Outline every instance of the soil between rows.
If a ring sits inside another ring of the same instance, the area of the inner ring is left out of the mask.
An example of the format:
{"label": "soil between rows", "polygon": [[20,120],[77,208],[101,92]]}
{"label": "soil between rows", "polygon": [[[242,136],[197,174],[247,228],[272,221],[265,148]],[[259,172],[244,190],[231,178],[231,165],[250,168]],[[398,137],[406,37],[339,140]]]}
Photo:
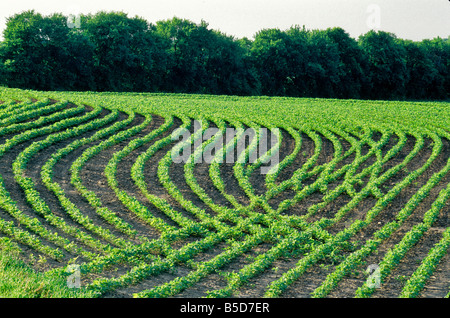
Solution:
{"label": "soil between rows", "polygon": [[[88,189],[94,191],[101,199],[103,203],[136,228],[142,234],[150,238],[159,236],[156,231],[130,214],[115,196],[114,192],[108,187],[103,171],[105,166],[114,153],[127,145],[130,140],[141,137],[163,124],[163,118],[156,117],[152,124],[132,138],[103,151],[86,165],[82,172],[82,177]],[[401,279],[395,278],[411,274],[417,263],[439,239],[439,234],[448,226],[448,215],[449,207],[448,202],[441,212],[435,225],[410,252],[400,266],[395,269],[385,288],[376,292],[375,297],[396,297],[401,289]],[[381,226],[392,220],[394,215],[428,178],[443,167],[450,155],[450,143],[444,139],[443,151],[437,160],[423,175],[418,178],[415,185],[407,188],[385,209],[371,226],[360,233],[358,239],[364,242]],[[273,245],[265,243],[237,258],[218,271],[177,295],[177,297],[204,297],[207,291],[226,287],[225,273],[235,271],[250,263],[259,255],[268,251]],[[87,146],[72,153],[55,166],[55,181],[62,185],[68,197],[98,224],[111,230],[115,235],[129,239],[104,222],[71,185],[69,172],[70,164],[85,150]],[[283,259],[277,260],[263,273],[254,277],[238,291],[237,297],[261,297],[269,284],[295,265],[299,258]],[[54,151],[68,144],[70,140],[48,148],[41,152],[30,162],[27,172],[33,179],[41,195],[56,214],[63,217],[70,225],[78,226],[65,215],[56,198],[40,182],[40,168]],[[309,270],[283,294],[283,297],[307,297],[333,269],[336,264],[320,263]],[[135,196],[153,212],[167,221],[172,222],[149,203],[132,182],[129,172],[137,157],[155,142],[169,133],[169,132],[130,154],[119,166],[117,175],[119,186]],[[146,163],[145,178],[151,193],[164,198],[176,209],[183,213],[186,217],[195,218],[170,196],[160,183],[157,175],[158,163],[174,144],[171,144],[160,151]],[[131,297],[133,293],[158,285],[189,273],[192,269],[182,264],[172,270],[144,280],[139,284],[119,289],[104,296],[106,297]],[[380,248],[379,255],[382,256],[387,249],[400,240],[404,233],[420,220],[429,208],[441,189],[450,181],[448,174],[414,212],[410,219]],[[11,171],[7,168],[21,151],[33,141],[30,141],[7,153],[2,159],[1,173],[13,198],[26,213],[33,215],[21,190],[14,181]],[[212,215],[216,214],[186,184],[183,165],[174,164],[170,168],[170,177],[186,198]],[[214,187],[209,177],[209,164],[196,164],[194,173],[197,180],[214,202],[231,208],[230,204]],[[440,297],[448,286],[442,283],[442,279],[448,279],[448,253],[421,295],[425,297]],[[229,193],[233,195],[244,205],[248,204],[248,198],[239,187],[235,178],[232,164],[223,164],[220,169]],[[283,170],[277,180],[281,181],[290,177],[294,170],[301,167],[314,150],[314,143],[305,136],[303,140],[302,148],[293,165]],[[363,283],[366,278],[362,275],[357,277],[347,277],[329,297],[350,297],[356,288]],[[367,211],[375,202],[374,198],[369,197],[354,211],[334,228],[336,232],[348,226],[352,220],[363,217]],[[342,195],[321,211],[319,217],[329,217],[342,206],[349,202],[350,198]],[[321,202],[323,195],[319,193],[314,193],[290,209],[290,213],[297,211],[304,211],[312,204]],[[407,167],[408,171],[418,169],[427,159],[431,153],[427,145]],[[334,148],[329,140],[324,139],[323,151],[320,156],[317,164],[325,164],[332,159]],[[400,162],[414,147],[414,142],[410,139],[398,155],[386,164],[387,168]],[[195,261],[205,261],[219,254],[227,245],[220,244],[214,248],[198,255]],[[280,158],[286,157],[293,149],[293,140],[284,130]],[[264,193],[263,178],[257,170],[250,179],[259,193]],[[402,180],[406,175],[402,171],[390,181],[384,191],[388,191],[394,183]],[[129,265],[106,275],[117,276],[130,269]],[[289,198],[293,192],[281,196],[272,202],[276,208],[281,198]],[[139,116],[130,126],[139,124],[143,119]],[[0,217],[8,220],[9,216],[0,210]],[[378,260],[368,257],[368,264]],[[390,142],[387,148],[394,146],[395,142]],[[180,121],[176,121],[175,128],[180,125]],[[351,157],[345,161],[350,163]],[[348,149],[349,143],[343,148]],[[61,264],[49,264],[55,266]]]}

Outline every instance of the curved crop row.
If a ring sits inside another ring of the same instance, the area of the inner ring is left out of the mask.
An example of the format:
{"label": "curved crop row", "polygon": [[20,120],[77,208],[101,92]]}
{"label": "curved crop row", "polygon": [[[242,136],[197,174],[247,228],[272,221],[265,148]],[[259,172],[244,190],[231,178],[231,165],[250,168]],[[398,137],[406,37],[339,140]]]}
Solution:
{"label": "curved crop row", "polygon": [[[365,103],[361,101],[313,100],[117,93],[22,92],[0,89],[0,160],[6,163],[0,171],[0,233],[18,244],[28,253],[38,253],[56,261],[49,264],[49,275],[67,275],[66,266],[74,262],[79,263],[84,287],[99,296],[123,293],[135,297],[167,297],[190,295],[209,297],[233,297],[243,295],[246,289],[265,297],[282,297],[296,292],[296,281],[308,278],[309,297],[325,297],[339,293],[340,283],[383,249],[388,250],[380,259],[378,276],[385,288],[400,263],[439,219],[440,228],[450,198],[448,149],[450,124],[440,114],[449,114],[443,105],[419,103]],[[419,297],[449,249],[449,230],[443,224],[441,241],[420,251],[425,256],[402,288],[399,297]],[[377,287],[367,281],[353,287],[356,297],[371,297]],[[177,155],[192,150],[180,163]],[[254,281],[261,282],[256,290],[252,288]],[[421,218],[416,222],[411,221],[412,216]],[[311,278],[313,272],[319,272],[318,277]],[[157,116],[164,121],[157,125]]]}

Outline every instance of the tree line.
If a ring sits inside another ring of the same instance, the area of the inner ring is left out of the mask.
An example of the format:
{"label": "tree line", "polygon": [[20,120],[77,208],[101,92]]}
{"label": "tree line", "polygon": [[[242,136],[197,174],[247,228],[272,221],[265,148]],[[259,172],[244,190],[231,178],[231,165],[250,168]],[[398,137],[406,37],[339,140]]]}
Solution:
{"label": "tree line", "polygon": [[67,16],[57,13],[45,16],[32,10],[16,14],[8,18],[0,47],[0,85],[37,90],[112,91],[202,93],[213,94],[372,99],[448,99],[450,95],[450,39],[435,38],[418,42],[396,38],[394,34],[382,31],[370,31],[354,40],[343,28],[331,28],[324,30],[308,30],[304,27],[294,26],[287,30],[263,29],[256,33],[253,39],[243,38],[239,39],[209,28],[205,20],[198,24],[185,19],[175,18],[150,23],[141,17],[130,17],[124,12],[102,12],[79,16],[78,25],[70,24]]}

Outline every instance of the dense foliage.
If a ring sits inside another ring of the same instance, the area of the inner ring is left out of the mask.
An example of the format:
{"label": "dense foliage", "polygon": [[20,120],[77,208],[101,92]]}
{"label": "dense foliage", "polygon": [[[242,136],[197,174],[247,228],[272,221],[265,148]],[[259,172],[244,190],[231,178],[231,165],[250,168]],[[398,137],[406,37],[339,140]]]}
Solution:
{"label": "dense foliage", "polygon": [[438,38],[416,42],[399,39],[393,34],[381,31],[371,31],[354,40],[342,28],[332,28],[325,30],[310,30],[296,26],[284,31],[277,29],[265,29],[256,33],[253,39],[237,39],[210,28],[203,20],[199,25],[184,19],[177,18],[151,23],[139,17],[129,17],[123,12],[104,12],[81,16],[78,27],[68,27],[68,18],[59,13],[45,16],[33,11],[26,11],[8,18],[3,40],[0,44],[0,84],[12,87],[45,90],[69,90],[203,93],[237,95],[265,95],[310,97],[381,99],[447,99],[450,95],[450,40]]}

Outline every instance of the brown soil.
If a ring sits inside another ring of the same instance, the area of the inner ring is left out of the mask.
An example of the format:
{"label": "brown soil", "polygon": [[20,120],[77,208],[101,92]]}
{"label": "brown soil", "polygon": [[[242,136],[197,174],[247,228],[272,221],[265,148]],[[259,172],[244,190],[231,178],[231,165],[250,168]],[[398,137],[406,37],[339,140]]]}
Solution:
{"label": "brown soil", "polygon": [[[81,173],[84,185],[98,196],[104,205],[137,230],[138,234],[152,239],[159,237],[160,233],[133,214],[119,201],[107,182],[104,168],[115,152],[124,148],[131,140],[142,137],[163,124],[164,118],[155,115],[152,123],[133,137],[105,150],[87,162]],[[363,272],[369,264],[379,264],[388,250],[397,244],[412,227],[419,223],[441,191],[450,181],[450,175],[446,175],[395,233],[381,244],[375,253],[368,256],[363,265],[342,280],[328,297],[353,297],[356,290],[367,278]],[[448,217],[450,206],[448,201],[435,223],[394,269],[373,297],[399,297],[405,278],[410,276],[430,250],[440,239],[444,230],[449,226]],[[432,165],[409,186],[404,189],[375,219],[371,224],[349,240],[357,247],[369,240],[376,231],[392,220],[419,188],[423,186],[432,175],[442,169],[450,156],[450,141],[444,140],[443,151]],[[275,242],[267,241],[260,244],[231,260],[225,265],[179,293],[174,297],[203,297],[210,291],[227,287],[226,275],[238,271],[275,246]],[[103,220],[70,182],[70,166],[87,148],[102,142],[100,140],[75,150],[55,165],[53,180],[61,185],[67,197],[95,224],[107,229],[116,236],[139,245],[138,240],[128,237]],[[157,286],[188,274],[196,268],[192,263],[210,260],[224,252],[229,242],[223,241],[209,250],[198,253],[191,262],[176,265],[172,269],[144,279],[137,284],[117,289],[104,295],[104,297],[131,297],[134,293]],[[39,137],[21,144],[9,151],[1,158],[0,173],[12,198],[23,212],[31,217],[35,217],[50,230],[70,239],[74,238],[49,225],[44,218],[36,214],[28,203],[22,190],[15,181],[11,166],[16,157],[32,143],[46,137]],[[170,130],[129,154],[118,167],[117,176],[119,187],[135,197],[152,213],[173,226],[180,226],[155,207],[139,190],[131,178],[130,171],[135,160],[152,145],[181,125],[181,121],[176,119],[175,124]],[[54,214],[64,218],[66,223],[83,231],[88,231],[68,217],[55,195],[45,187],[40,178],[41,168],[54,152],[72,142],[72,138],[46,148],[31,159],[27,167],[26,176],[32,178],[41,196],[47,203]],[[302,256],[296,253],[293,257],[284,256],[274,261],[267,269],[251,278],[232,297],[262,297],[270,283],[295,266]],[[327,257],[311,267],[281,295],[287,298],[308,297],[335,268],[343,258],[334,259]],[[158,163],[175,144],[171,143],[156,153],[145,165],[145,179],[150,193],[166,200],[177,211],[187,218],[199,222],[198,218],[171,196],[158,179]],[[199,198],[186,181],[183,164],[171,164],[169,172],[169,177],[185,198],[212,217],[218,213]],[[419,297],[442,297],[448,293],[448,282],[450,278],[449,259],[449,253],[442,260]],[[232,204],[216,189],[209,176],[209,163],[195,164],[194,174],[197,181],[214,203],[232,210]],[[353,221],[364,218],[378,200],[370,194],[336,224],[325,229],[333,235],[347,228]],[[291,165],[281,170],[275,182],[279,183],[290,178],[314,153],[314,141],[302,132],[302,147]],[[412,171],[421,167],[431,155],[431,140],[427,139],[422,150],[406,167],[379,188],[385,194]],[[220,166],[227,193],[234,196],[243,206],[249,205],[250,199],[240,186],[235,176],[232,163],[224,163]],[[308,223],[324,218],[332,218],[336,212],[351,201],[351,197],[345,192],[309,218]],[[305,215],[310,206],[323,200],[324,193],[317,191],[287,209],[283,215]],[[381,173],[398,164],[411,152],[415,144],[415,139],[408,135],[408,141],[398,154],[384,165]],[[334,145],[320,133],[323,148],[315,165],[325,165],[334,158]],[[110,271],[84,277],[83,284],[97,277],[117,277],[132,269],[132,264],[117,264]],[[266,193],[265,178],[257,168],[249,178],[256,196]],[[294,150],[294,139],[285,130],[281,130],[283,137],[280,150],[280,162]],[[295,190],[289,189],[268,201],[275,210],[283,200],[294,198]],[[48,259],[47,265],[33,264],[39,271],[65,265]],[[398,137],[393,136],[381,151],[383,155],[398,143]],[[173,244],[172,248],[176,249],[202,238],[192,237]],[[23,228],[7,213],[0,208],[1,218]],[[353,161],[354,153],[335,166],[336,170]],[[357,173],[375,161],[376,157],[372,156],[357,169]],[[26,259],[36,252],[21,244]],[[317,181],[318,174],[302,181],[305,186]],[[344,181],[340,178],[328,185],[328,190],[332,190]],[[144,117],[138,116],[126,129],[143,122]],[[350,143],[338,137],[343,147],[344,152],[350,148]],[[110,243],[92,233],[88,233],[105,245]],[[368,177],[362,185],[355,185],[355,190],[359,192],[365,187]],[[78,256],[65,252],[65,261]],[[13,136],[0,137],[0,145]],[[342,249],[341,256],[349,255],[351,251]],[[370,150],[365,144],[362,148],[363,155]],[[80,246],[89,251],[94,250],[77,241]],[[122,112],[117,120],[124,120],[127,115]],[[382,137],[379,132],[372,137],[376,141]],[[95,132],[88,132],[79,137],[89,137]],[[224,225],[232,227],[235,223],[224,221]],[[105,116],[109,111],[105,111],[99,116]],[[257,212],[266,213],[258,207]],[[80,256],[79,262],[86,261]],[[54,244],[43,241],[50,246]]]}

